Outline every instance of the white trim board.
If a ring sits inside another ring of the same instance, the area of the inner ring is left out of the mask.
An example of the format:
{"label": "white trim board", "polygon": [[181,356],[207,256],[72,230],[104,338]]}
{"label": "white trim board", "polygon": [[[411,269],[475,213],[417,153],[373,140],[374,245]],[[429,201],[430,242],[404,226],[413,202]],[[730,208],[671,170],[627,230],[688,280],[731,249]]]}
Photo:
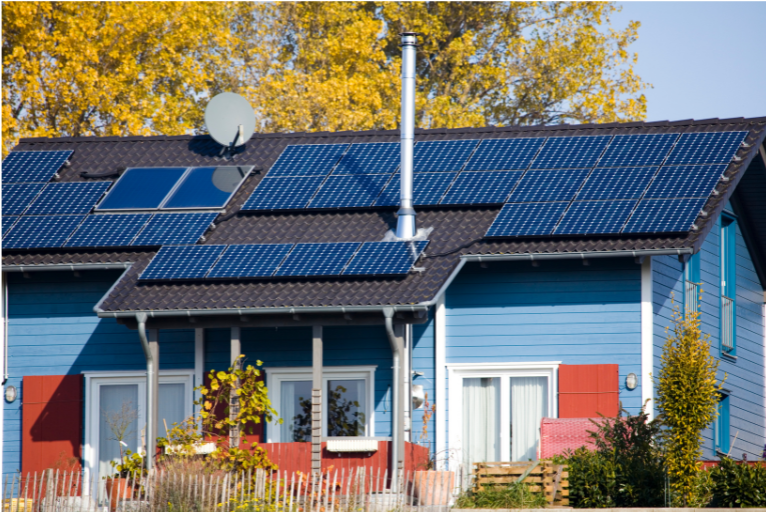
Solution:
{"label": "white trim board", "polygon": [[445,294],[441,295],[435,307],[434,316],[434,335],[435,389],[434,402],[436,407],[434,419],[435,427],[436,466],[437,470],[445,471],[447,450],[447,435],[446,430],[447,420],[445,411],[446,407],[447,374],[446,365],[446,321]]}
{"label": "white trim board", "polygon": [[653,384],[652,379],[654,356],[654,331],[653,282],[653,262],[651,257],[645,257],[641,266],[641,387],[641,405],[649,401],[645,409],[650,421],[654,418]]}

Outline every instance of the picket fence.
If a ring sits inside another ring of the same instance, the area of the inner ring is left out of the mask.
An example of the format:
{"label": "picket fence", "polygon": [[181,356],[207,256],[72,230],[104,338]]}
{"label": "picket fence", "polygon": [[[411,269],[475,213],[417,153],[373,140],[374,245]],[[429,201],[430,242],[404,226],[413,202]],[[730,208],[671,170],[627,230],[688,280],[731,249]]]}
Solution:
{"label": "picket fence", "polygon": [[2,493],[3,512],[96,512],[113,511],[136,512],[178,511],[229,512],[233,511],[326,512],[448,511],[455,487],[455,474],[451,472],[421,471],[401,471],[397,487],[392,488],[389,472],[361,467],[348,470],[329,470],[315,476],[298,472],[256,470],[238,473],[191,474],[180,471],[157,471],[134,479],[88,480],[88,472],[50,470],[40,473],[17,474],[4,477]]}

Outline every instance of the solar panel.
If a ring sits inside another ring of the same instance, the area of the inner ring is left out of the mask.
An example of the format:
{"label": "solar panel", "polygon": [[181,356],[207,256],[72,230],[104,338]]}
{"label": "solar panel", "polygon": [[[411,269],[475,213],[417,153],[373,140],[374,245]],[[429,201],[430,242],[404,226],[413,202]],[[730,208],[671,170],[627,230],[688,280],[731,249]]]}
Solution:
{"label": "solar panel", "polygon": [[188,169],[184,167],[174,168],[132,168],[127,170],[122,174],[113,187],[99,205],[98,209],[103,210],[144,209],[149,210],[158,208]]}
{"label": "solar panel", "polygon": [[736,152],[747,136],[747,132],[708,132],[704,133],[686,133],[681,135],[667,160],[666,165],[728,163],[732,160]]}
{"label": "solar panel", "polygon": [[452,141],[425,141],[417,142],[414,147],[414,160],[413,169],[415,173],[424,172],[439,172],[460,171],[462,167],[475,148],[479,140],[454,140]]}
{"label": "solar panel", "polygon": [[459,174],[440,204],[482,204],[503,203],[506,199],[523,173],[523,171],[488,171],[470,172],[464,171]]}
{"label": "solar panel", "polygon": [[326,176],[340,160],[344,151],[350,146],[347,144],[329,144],[325,145],[288,145],[268,172],[268,176],[272,177],[279,176]]}
{"label": "solar panel", "polygon": [[2,216],[2,235],[5,235],[19,218],[14,216]]}
{"label": "solar panel", "polygon": [[[455,173],[419,173],[413,175],[413,205],[437,205],[455,176]],[[375,203],[376,206],[397,206],[400,202],[400,175],[395,175],[389,183],[384,191]]]}
{"label": "solar panel", "polygon": [[25,216],[20,218],[7,234],[2,243],[4,248],[8,249],[61,247],[83,219],[83,215],[68,215],[64,216]]}
{"label": "solar panel", "polygon": [[351,261],[342,272],[343,275],[403,275],[408,273],[427,245],[429,241],[411,241],[407,242],[369,242],[363,243]]}
{"label": "solar panel", "polygon": [[378,197],[392,175],[357,175],[329,176],[309,204],[309,208],[367,207],[371,205]]}
{"label": "solar panel", "polygon": [[629,135],[616,135],[597,164],[601,167],[632,166],[661,165],[679,135],[673,134]]}
{"label": "solar panel", "polygon": [[72,150],[60,150],[58,151],[13,151],[2,161],[2,183],[26,182],[48,182],[72,154]]}
{"label": "solar panel", "polygon": [[154,214],[148,223],[132,242],[131,246],[171,245],[192,244],[197,242],[217,216],[216,213],[169,213],[165,214]]}
{"label": "solar panel", "polygon": [[705,204],[707,198],[689,198],[687,199],[664,199],[660,200],[646,199],[641,201],[625,227],[623,233],[688,232]]}
{"label": "solar panel", "polygon": [[464,168],[465,171],[481,171],[526,169],[533,159],[545,140],[544,138],[519,138],[515,139],[491,139],[482,141]]}
{"label": "solar panel", "polygon": [[137,234],[150,218],[152,214],[93,214],[86,217],[83,223],[66,243],[65,247],[116,247],[129,246]]}
{"label": "solar panel", "polygon": [[719,165],[677,166],[659,168],[659,172],[644,196],[646,198],[708,197],[720,179],[727,166],[724,164]]}
{"label": "solar panel", "polygon": [[141,274],[138,280],[163,280],[186,279],[200,279],[204,277],[224,251],[227,245],[193,245],[191,246],[166,246],[161,248]]}
{"label": "solar panel", "polygon": [[324,178],[319,176],[307,177],[284,177],[272,178],[267,175],[258,185],[242,207],[243,210],[260,210],[293,209],[305,208]]}
{"label": "solar panel", "polygon": [[586,136],[582,137],[556,137],[548,138],[532,164],[535,169],[552,169],[592,167],[596,163],[612,137],[608,136]]}
{"label": "solar panel", "polygon": [[650,167],[610,168],[596,168],[587,178],[577,196],[577,200],[629,199],[640,198],[645,189],[655,175],[659,168],[655,166]]}
{"label": "solar panel", "polygon": [[177,209],[206,208],[219,208],[224,206],[242,183],[249,173],[251,167],[240,167],[224,166],[222,167],[200,167],[191,169],[180,181],[170,197],[162,204],[162,208]]}
{"label": "solar panel", "polygon": [[332,175],[365,174],[384,174],[396,172],[400,164],[400,143],[361,143],[351,145],[333,172]]}
{"label": "solar panel", "polygon": [[274,275],[276,276],[318,276],[339,275],[360,245],[358,242],[345,242],[343,243],[302,243],[296,245]]}
{"label": "solar panel", "polygon": [[220,259],[206,276],[209,278],[244,278],[267,277],[271,276],[292,248],[293,244],[250,244],[246,245],[229,245],[225,252],[221,255]]}
{"label": "solar panel", "polygon": [[83,182],[49,183],[27,210],[26,214],[36,215],[51,214],[86,214],[90,212],[103,194],[110,186],[111,182],[98,181],[100,182]]}
{"label": "solar panel", "polygon": [[638,200],[610,200],[608,201],[590,201],[574,202],[569,208],[554,232],[554,234],[575,234],[579,235],[600,234],[614,234],[619,233],[636,204]]}
{"label": "solar panel", "polygon": [[521,203],[505,204],[487,232],[487,237],[546,235],[551,233],[568,206],[568,202],[557,202],[555,203]]}
{"label": "solar panel", "polygon": [[558,169],[556,170],[533,170],[527,171],[511,194],[508,202],[535,202],[572,200],[588,174],[589,169]]}
{"label": "solar panel", "polygon": [[45,187],[46,183],[18,183],[14,184],[2,184],[2,215],[22,215],[26,209],[35,197]]}

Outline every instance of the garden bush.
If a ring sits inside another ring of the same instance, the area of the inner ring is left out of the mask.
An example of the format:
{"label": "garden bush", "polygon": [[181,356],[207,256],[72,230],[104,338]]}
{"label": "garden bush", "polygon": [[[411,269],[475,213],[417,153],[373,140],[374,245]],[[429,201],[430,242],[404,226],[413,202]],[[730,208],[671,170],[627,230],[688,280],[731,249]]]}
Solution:
{"label": "garden bush", "polygon": [[470,509],[519,509],[542,508],[547,505],[543,491],[532,492],[527,483],[513,483],[508,485],[494,487],[490,486],[482,490],[474,487],[460,495],[455,504],[455,508]]}
{"label": "garden bush", "polygon": [[710,469],[710,475],[714,485],[712,507],[766,507],[766,465],[762,462],[750,464],[744,461],[739,463],[726,457],[721,460],[719,466]]}

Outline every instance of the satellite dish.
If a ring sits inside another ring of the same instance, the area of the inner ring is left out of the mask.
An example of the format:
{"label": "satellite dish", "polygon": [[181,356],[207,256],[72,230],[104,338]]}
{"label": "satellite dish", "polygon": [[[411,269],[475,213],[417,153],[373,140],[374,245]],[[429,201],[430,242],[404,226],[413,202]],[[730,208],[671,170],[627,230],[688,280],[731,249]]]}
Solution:
{"label": "satellite dish", "polygon": [[250,139],[255,129],[255,114],[248,101],[241,96],[228,91],[215,96],[207,105],[205,112],[205,120],[210,136],[227,150],[240,146]]}

